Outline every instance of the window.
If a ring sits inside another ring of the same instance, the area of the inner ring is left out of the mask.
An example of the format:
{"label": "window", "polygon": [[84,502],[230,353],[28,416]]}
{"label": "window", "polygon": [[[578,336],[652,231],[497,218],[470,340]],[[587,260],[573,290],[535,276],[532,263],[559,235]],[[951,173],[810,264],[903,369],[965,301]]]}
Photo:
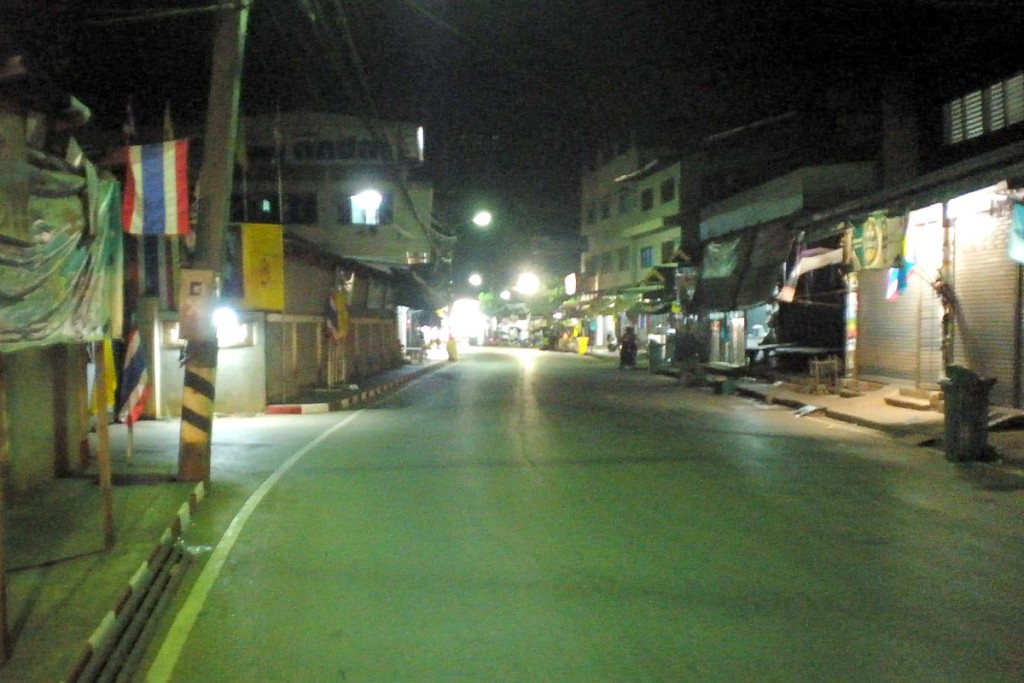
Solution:
{"label": "window", "polygon": [[607,194],[601,198],[601,218],[606,219],[610,217],[610,198]]}
{"label": "window", "polygon": [[605,273],[612,272],[613,268],[613,253],[609,251],[602,254],[601,257],[601,266],[600,270]]}
{"label": "window", "polygon": [[621,214],[629,212],[632,208],[633,204],[633,193],[630,189],[624,188],[618,191],[617,196],[617,212]]}
{"label": "window", "polygon": [[661,183],[660,192],[660,198],[662,204],[669,202],[675,198],[675,182],[674,178],[667,178]]}
{"label": "window", "polygon": [[672,262],[672,259],[675,254],[675,244],[673,240],[663,241],[661,245],[661,263],[663,264]]}
{"label": "window", "polygon": [[629,246],[623,246],[618,251],[618,272],[627,271],[629,268]]}
{"label": "window", "polygon": [[314,224],[318,221],[317,208],[317,198],[315,193],[297,193],[286,195],[284,199],[284,223]]}
{"label": "window", "polygon": [[381,194],[375,190],[369,189],[341,199],[338,205],[338,223],[344,225],[369,225],[374,226],[393,222],[393,202],[390,194]]}
{"label": "window", "polygon": [[640,264],[641,268],[648,268],[653,267],[654,263],[653,261],[654,257],[654,250],[652,246],[646,246],[640,249]]}
{"label": "window", "polygon": [[277,223],[282,219],[278,214],[278,201],[276,195],[263,195],[257,194],[246,197],[241,194],[233,194],[231,199],[230,214],[230,219],[235,222]]}
{"label": "window", "polygon": [[654,194],[652,188],[645,188],[641,193],[640,198],[641,210],[646,211],[652,209],[654,204]]}
{"label": "window", "polygon": [[990,85],[984,89],[974,91],[946,103],[943,108],[945,143],[955,144],[976,138],[1024,122],[1024,72]]}

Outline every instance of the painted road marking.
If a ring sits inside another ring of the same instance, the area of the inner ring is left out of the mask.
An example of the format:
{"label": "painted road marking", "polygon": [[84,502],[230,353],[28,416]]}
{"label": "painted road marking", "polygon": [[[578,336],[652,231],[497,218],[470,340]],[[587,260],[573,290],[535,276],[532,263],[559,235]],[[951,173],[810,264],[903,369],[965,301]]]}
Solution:
{"label": "painted road marking", "polygon": [[244,526],[266,494],[271,490],[287,471],[311,450],[339,429],[360,415],[362,411],[353,413],[326,430],[292,455],[256,489],[233,519],[218,543],[175,619],[154,661],[146,674],[146,682],[161,683],[169,681],[187,639],[201,610],[229,555]]}

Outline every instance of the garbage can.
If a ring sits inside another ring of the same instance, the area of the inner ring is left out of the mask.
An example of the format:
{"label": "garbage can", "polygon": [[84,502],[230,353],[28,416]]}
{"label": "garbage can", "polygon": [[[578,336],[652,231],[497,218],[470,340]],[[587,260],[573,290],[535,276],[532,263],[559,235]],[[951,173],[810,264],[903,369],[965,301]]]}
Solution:
{"label": "garbage can", "polygon": [[588,350],[589,341],[589,337],[585,336],[581,336],[577,338],[577,353],[580,355],[585,355]]}
{"label": "garbage can", "polygon": [[660,370],[665,358],[665,348],[663,344],[653,340],[649,340],[648,347],[650,372],[655,373]]}
{"label": "garbage can", "polygon": [[944,447],[946,458],[951,461],[960,462],[983,460],[988,456],[987,433],[989,394],[996,378],[983,378],[970,369],[960,366],[948,366],[946,370],[947,378],[940,381],[943,392],[945,422],[944,427]]}

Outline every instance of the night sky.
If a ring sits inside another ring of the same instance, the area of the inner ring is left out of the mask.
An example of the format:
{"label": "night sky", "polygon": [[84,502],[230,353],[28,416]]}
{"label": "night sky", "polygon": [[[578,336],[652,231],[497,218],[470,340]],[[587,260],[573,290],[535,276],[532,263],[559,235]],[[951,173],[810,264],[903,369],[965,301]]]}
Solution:
{"label": "night sky", "polygon": [[[590,0],[254,0],[248,40],[243,108],[247,112],[300,108],[325,109],[414,121],[425,125],[439,218],[458,223],[478,205],[488,205],[497,216],[495,230],[522,235],[573,234],[578,230],[578,170],[597,142],[635,127],[646,136],[684,146],[709,133],[782,112],[825,87],[876,82],[884,73],[912,75],[942,97],[978,75],[1021,69],[1024,4],[1018,0]],[[104,26],[95,22],[123,16],[115,11],[202,6],[206,1],[80,0],[41,3],[30,0],[0,0],[2,19],[67,88],[94,109],[99,125],[119,127],[128,93],[133,93],[138,118],[155,123],[171,98],[176,118],[202,121],[208,78],[212,17],[208,14]],[[863,87],[862,106],[873,107],[878,94]]]}

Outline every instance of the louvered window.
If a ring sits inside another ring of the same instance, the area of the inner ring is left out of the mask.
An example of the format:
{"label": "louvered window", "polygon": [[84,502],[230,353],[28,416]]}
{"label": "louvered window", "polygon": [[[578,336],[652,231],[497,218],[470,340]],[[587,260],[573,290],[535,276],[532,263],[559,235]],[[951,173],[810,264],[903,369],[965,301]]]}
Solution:
{"label": "louvered window", "polygon": [[1024,122],[1024,72],[993,84],[982,90],[975,91],[947,103],[944,107],[945,138],[946,144],[956,144],[1007,128]]}
{"label": "louvered window", "polygon": [[1006,120],[1008,126],[1014,125],[1024,122],[1024,73],[1015,76],[1005,81],[1005,91],[1004,96],[1005,100]]}
{"label": "louvered window", "polygon": [[981,91],[975,91],[964,97],[964,133],[966,139],[972,139],[980,136],[984,134],[983,100]]}
{"label": "louvered window", "polygon": [[947,143],[952,144],[958,143],[964,141],[964,111],[962,99],[958,99],[951,102],[946,105],[946,135]]}
{"label": "louvered window", "polygon": [[1004,85],[1002,81],[987,88],[985,95],[985,109],[986,117],[985,128],[986,132],[992,132],[1000,130],[1004,128],[1006,124],[1005,108]]}

